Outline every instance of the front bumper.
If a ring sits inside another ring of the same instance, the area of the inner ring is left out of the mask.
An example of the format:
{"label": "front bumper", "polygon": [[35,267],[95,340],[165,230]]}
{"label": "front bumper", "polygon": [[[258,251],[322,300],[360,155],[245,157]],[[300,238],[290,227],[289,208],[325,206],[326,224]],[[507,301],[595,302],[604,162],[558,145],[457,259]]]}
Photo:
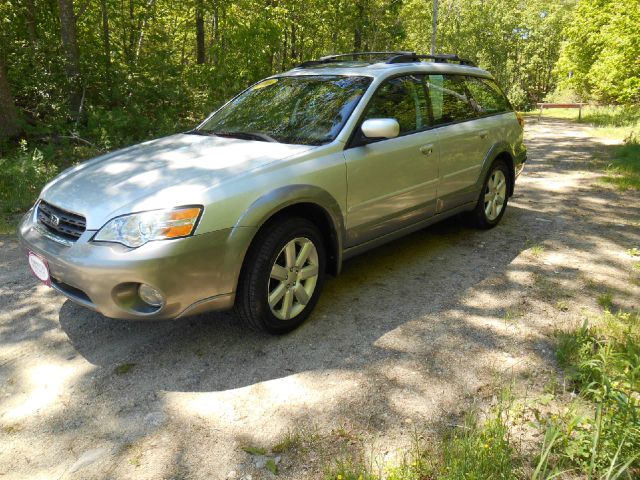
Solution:
{"label": "front bumper", "polygon": [[[23,247],[42,257],[48,262],[52,287],[75,302],[112,318],[131,319],[168,319],[215,310],[227,309],[233,306],[237,281],[244,256],[256,229],[248,227],[221,230],[174,240],[153,241],[133,250],[118,244],[90,242],[96,231],[87,231],[74,243],[66,245],[44,235],[38,227],[32,211],[22,221],[18,233]],[[137,286],[142,283],[148,284],[162,292],[165,299],[164,305],[158,309],[153,309],[143,303],[137,295]]]}

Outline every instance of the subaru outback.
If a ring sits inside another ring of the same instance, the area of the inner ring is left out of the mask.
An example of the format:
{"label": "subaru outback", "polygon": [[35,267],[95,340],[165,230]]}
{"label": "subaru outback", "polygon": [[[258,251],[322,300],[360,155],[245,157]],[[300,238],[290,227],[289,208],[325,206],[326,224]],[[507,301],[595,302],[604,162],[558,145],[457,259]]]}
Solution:
{"label": "subaru outback", "polygon": [[32,271],[39,279],[73,301],[109,317],[125,319],[170,319],[233,307],[244,324],[276,334],[288,332],[300,325],[315,308],[327,274],[338,275],[345,259],[459,213],[466,213],[480,229],[492,228],[500,222],[526,158],[521,120],[490,73],[454,55],[420,55],[410,52],[373,52],[322,57],[256,83],[223,105],[193,130],[118,150],[70,168],[46,185],[18,229]]}

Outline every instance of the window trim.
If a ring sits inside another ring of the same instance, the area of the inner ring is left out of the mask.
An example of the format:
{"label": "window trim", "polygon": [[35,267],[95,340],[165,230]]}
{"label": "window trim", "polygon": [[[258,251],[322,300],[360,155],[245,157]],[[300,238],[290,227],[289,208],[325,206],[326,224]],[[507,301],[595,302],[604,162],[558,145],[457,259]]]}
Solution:
{"label": "window trim", "polygon": [[[486,83],[483,81],[487,80],[491,81],[497,87],[498,91],[503,97],[506,103],[506,109],[502,111],[498,112],[488,113],[483,114],[483,113],[477,110],[472,106],[477,113],[479,118],[485,118],[493,116],[500,115],[507,113],[513,112],[514,110],[506,95],[502,89],[494,79],[490,79],[482,77],[475,75],[465,75],[465,89],[468,93],[469,97],[474,99],[475,103],[479,105],[473,94],[471,92],[466,85],[466,78],[471,78],[478,79],[482,83]],[[488,84],[487,86],[491,88]]]}
{"label": "window trim", "polygon": [[[351,132],[345,145],[344,150],[392,140],[449,126],[493,116],[508,114],[514,111],[503,90],[493,78],[465,73],[447,73],[425,72],[421,71],[419,72],[406,72],[395,74],[385,78],[376,88],[359,116]],[[427,100],[427,107],[431,123],[433,123],[433,114],[431,100],[428,87],[423,78],[428,75],[437,75],[437,74],[463,77],[463,86],[469,97],[471,98],[470,92],[468,92],[465,81],[465,77],[471,77],[493,81],[498,88],[505,97],[511,110],[503,112],[483,116],[470,104],[471,108],[476,112],[476,116],[472,118],[434,125],[433,124],[418,130],[389,139],[381,139],[366,141],[361,143],[358,141],[361,131],[361,126],[370,103],[378,91],[386,81],[399,77],[415,75],[421,77]]]}
{"label": "window trim", "polygon": [[[345,145],[344,150],[396,139],[405,137],[433,129],[432,125],[427,126],[420,129],[405,133],[393,138],[377,139],[367,139],[361,135],[361,128],[370,105],[378,91],[384,86],[386,82],[396,78],[414,76],[420,77],[423,90],[425,87],[424,76],[429,74],[424,72],[403,72],[386,77],[382,81],[375,89],[359,116],[353,128]],[[429,99],[427,94],[425,103],[429,104]],[[425,91],[425,95],[428,93]]]}

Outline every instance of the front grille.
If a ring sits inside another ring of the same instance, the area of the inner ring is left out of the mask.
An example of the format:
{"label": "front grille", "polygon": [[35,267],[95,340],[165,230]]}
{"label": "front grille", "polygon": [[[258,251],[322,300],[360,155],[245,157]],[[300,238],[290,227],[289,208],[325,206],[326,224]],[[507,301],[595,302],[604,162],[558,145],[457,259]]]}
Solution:
{"label": "front grille", "polygon": [[86,229],[86,221],[84,217],[61,209],[41,200],[38,205],[37,212],[37,217],[38,223],[44,226],[48,231],[65,239],[74,241],[78,239]]}

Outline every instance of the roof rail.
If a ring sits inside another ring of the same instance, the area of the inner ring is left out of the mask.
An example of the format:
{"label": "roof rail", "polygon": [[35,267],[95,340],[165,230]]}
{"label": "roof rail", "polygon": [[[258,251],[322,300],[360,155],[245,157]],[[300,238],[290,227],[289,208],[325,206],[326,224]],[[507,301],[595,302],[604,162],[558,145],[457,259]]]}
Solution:
{"label": "roof rail", "polygon": [[369,57],[382,57],[381,60],[388,64],[405,63],[410,63],[419,61],[423,59],[429,59],[439,63],[444,63],[455,62],[464,65],[476,67],[476,64],[472,61],[467,59],[463,59],[454,54],[433,54],[435,55],[419,54],[408,51],[373,51],[371,52],[357,52],[331,55],[322,57],[316,60],[310,60],[301,63],[294,68],[302,68],[311,66],[338,62],[346,58]]}
{"label": "roof rail", "polygon": [[475,67],[476,65],[473,61],[461,58],[454,54],[435,54],[431,55],[425,54],[417,54],[413,52],[409,52],[405,53],[402,53],[388,59],[386,63],[390,64],[401,63],[410,63],[419,61],[423,59],[429,59],[434,61],[437,63],[445,63],[456,62],[461,65],[465,65]]}
{"label": "roof rail", "polygon": [[346,58],[351,57],[355,59],[357,57],[384,57],[383,60],[387,60],[391,58],[399,57],[405,55],[411,55],[413,52],[405,51],[373,51],[369,52],[355,52],[351,53],[330,55],[322,57],[316,60],[311,60],[303,62],[295,67],[300,68],[316,65],[337,62]]}

